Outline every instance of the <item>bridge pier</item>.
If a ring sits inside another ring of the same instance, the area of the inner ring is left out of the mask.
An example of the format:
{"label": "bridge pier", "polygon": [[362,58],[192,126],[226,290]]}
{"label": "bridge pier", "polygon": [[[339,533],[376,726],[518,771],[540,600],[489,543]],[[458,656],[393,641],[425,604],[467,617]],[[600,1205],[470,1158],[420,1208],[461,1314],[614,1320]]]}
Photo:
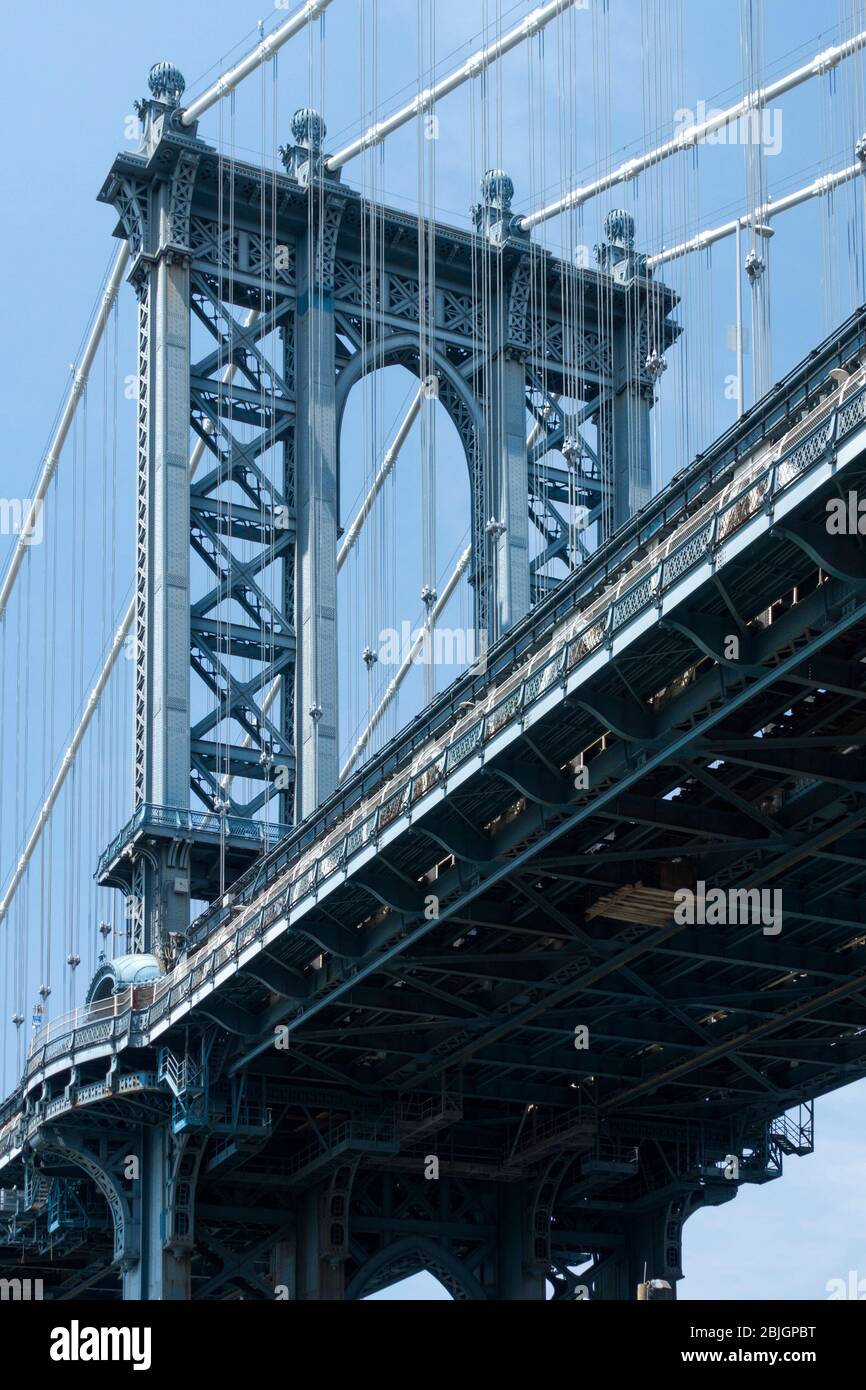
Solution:
{"label": "bridge pier", "polygon": [[624,1241],[599,1263],[598,1275],[588,1270],[581,1278],[590,1285],[590,1301],[633,1301],[637,1298],[637,1287],[645,1278],[667,1280],[676,1299],[677,1282],[682,1278],[682,1232],[686,1217],[691,1211],[690,1196],[682,1195],[628,1215]]}

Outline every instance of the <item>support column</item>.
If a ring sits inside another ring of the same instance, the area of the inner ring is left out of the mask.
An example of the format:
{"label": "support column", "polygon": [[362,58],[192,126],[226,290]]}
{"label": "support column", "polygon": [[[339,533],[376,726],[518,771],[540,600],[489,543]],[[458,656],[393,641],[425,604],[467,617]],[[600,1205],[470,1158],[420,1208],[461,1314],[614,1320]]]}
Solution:
{"label": "support column", "polygon": [[491,314],[492,356],[486,377],[488,456],[489,460],[490,514],[485,520],[489,542],[491,595],[488,610],[489,636],[493,641],[527,614],[531,604],[529,541],[529,496],[527,455],[526,364],[529,341],[528,317],[532,262],[528,238],[511,212],[514,184],[506,172],[498,168],[486,171],[481,180],[481,201],[473,210],[473,222],[494,249],[489,270],[493,283]]}
{"label": "support column", "polygon": [[604,453],[609,476],[607,481],[612,493],[612,504],[607,510],[608,526],[614,531],[650,501],[652,494],[650,412],[653,402],[653,382],[666,365],[656,345],[649,342],[647,298],[641,291],[641,280],[648,278],[646,257],[634,252],[634,220],[626,211],[614,210],[604,219],[605,243],[595,249],[599,264],[619,284],[625,287],[625,296],[617,295],[605,316],[609,320],[603,330],[611,339],[612,404],[607,414],[607,428],[610,434]]}
{"label": "support column", "polygon": [[490,523],[494,594],[491,616],[494,624],[494,640],[520,620],[530,608],[529,526],[526,427],[525,365],[521,351],[505,346],[496,354],[490,371],[489,420],[492,496],[492,517]]}
{"label": "support column", "polygon": [[[290,775],[276,796],[277,818],[281,824],[290,825],[294,822],[296,807],[297,766],[295,740],[296,660],[282,676],[278,698],[279,729],[286,748],[291,750]],[[296,429],[292,429],[283,447],[283,491],[286,502],[286,524],[297,528],[296,485]],[[281,612],[294,616],[297,544],[288,548],[281,566]],[[280,330],[283,378],[288,382],[295,382],[295,323],[292,317]]]}
{"label": "support column", "polygon": [[170,1171],[172,1138],[167,1125],[141,1128],[137,1144],[130,1146],[130,1154],[138,1160],[138,1177],[133,1180],[132,1210],[137,1232],[138,1261],[123,1273],[123,1299],[138,1301],[189,1301],[191,1289],[192,1240],[186,1245],[166,1239],[173,1226],[171,1204],[174,1200],[168,1181]]}
{"label": "support column", "polygon": [[276,1298],[280,1301],[293,1301],[297,1299],[297,1243],[295,1233],[291,1233],[275,1245],[271,1259],[271,1270]]}
{"label": "support column", "polygon": [[638,323],[631,320],[614,333],[612,341],[613,404],[612,415],[613,444],[612,451],[613,483],[613,530],[617,529],[650,501],[652,493],[652,481],[650,439],[650,404],[640,375]]}
{"label": "support column", "polygon": [[517,1301],[544,1301],[546,1294],[545,1276],[543,1270],[533,1267],[531,1233],[528,1228],[528,1214],[530,1207],[530,1194],[525,1184],[507,1184],[502,1191],[500,1198],[498,1253],[498,1296],[500,1300]]}
{"label": "support column", "polygon": [[189,264],[164,252],[152,274],[154,311],[152,317],[152,503],[150,511],[150,535],[153,557],[151,599],[151,755],[148,801],[185,809],[189,803],[190,725],[189,426]]}
{"label": "support column", "polygon": [[343,1301],[345,1293],[344,1261],[327,1257],[328,1241],[326,1205],[323,1192],[316,1190],[302,1195],[298,1207],[297,1250],[297,1299],[307,1301]]}
{"label": "support column", "polygon": [[[150,70],[151,98],[137,105],[144,124],[141,153],[148,162],[164,146],[159,175],[150,183],[114,171],[102,197],[117,207],[130,247],[133,281],[139,295],[136,525],[135,674],[133,810],[147,804],[188,811],[190,793],[190,511],[189,478],[190,400],[190,209],[200,156],[194,147],[179,148],[168,134],[184,85],[181,73],[165,62]],[[157,952],[169,934],[185,932],[189,919],[189,884],[185,845],[179,843],[135,859],[127,941],[131,952]]]}
{"label": "support column", "polygon": [[335,381],[335,326],[332,298],[333,259],[343,202],[326,196],[320,225],[315,224],[298,244],[295,342],[297,418],[295,441],[295,475],[297,518],[297,544],[295,574],[296,654],[295,739],[297,764],[296,819],[303,819],[336,789],[339,775],[338,746],[336,570],[338,516]]}
{"label": "support column", "polygon": [[[190,277],[188,260],[167,245],[172,227],[172,183],[158,191],[158,220],[162,240],[156,264],[149,269],[149,408],[147,429],[149,462],[147,489],[147,615],[144,652],[136,652],[136,661],[144,661],[145,718],[144,722],[145,764],[139,783],[146,803],[185,810],[189,807],[190,745],[190,523],[189,468]],[[143,865],[142,929],[139,950],[155,952],[170,933],[184,933],[189,921],[188,869],[172,845],[160,851],[158,865]]]}
{"label": "support column", "polygon": [[590,1285],[590,1300],[631,1301],[636,1300],[638,1284],[646,1280],[660,1279],[669,1282],[675,1299],[677,1282],[682,1278],[682,1229],[689,1210],[689,1198],[687,1194],[646,1210],[628,1214],[625,1242],[603,1263],[597,1276],[589,1274],[582,1276]]}

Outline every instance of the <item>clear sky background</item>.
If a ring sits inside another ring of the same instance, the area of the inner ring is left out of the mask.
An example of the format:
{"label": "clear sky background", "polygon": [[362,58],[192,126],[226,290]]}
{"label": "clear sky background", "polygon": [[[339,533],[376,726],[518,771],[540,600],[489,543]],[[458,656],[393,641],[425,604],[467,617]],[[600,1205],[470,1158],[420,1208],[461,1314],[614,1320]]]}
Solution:
{"label": "clear sky background", "polygon": [[[270,30],[287,12],[247,0],[150,0],[145,10],[109,0],[46,0],[38,7],[4,5],[4,180],[0,301],[3,311],[0,497],[30,497],[53,419],[114,245],[115,214],[94,200],[117,150],[134,148],[133,100],[144,95],[150,63],[167,58],[181,67],[193,96],[254,43],[259,18]],[[348,184],[465,227],[483,169],[500,165],[514,177],[516,211],[529,210],[670,136],[684,116],[738,100],[750,65],[766,81],[791,70],[866,22],[863,0],[763,0],[750,42],[742,21],[750,0],[592,0],[440,106],[433,164],[419,173],[419,153],[430,153],[412,125],[343,171]],[[0,647],[0,881],[5,882],[130,592],[132,561],[133,404],[125,389],[135,368],[133,294],[126,288],[46,515],[47,541],[23,576]],[[203,117],[200,136],[253,163],[272,163],[274,130],[285,142],[293,110],[310,103],[324,112],[333,149],[397,107],[532,9],[524,0],[334,0],[322,26],[282,50],[275,73],[249,79],[234,102]],[[823,1298],[828,1280],[866,1274],[864,1082],[818,1105],[816,1156],[787,1162],[784,1179],[692,1219],[685,1231],[685,1298]],[[121,930],[111,896],[91,883],[95,856],[129,813],[130,662],[122,662],[76,778],[55,818],[49,858],[38,863],[0,936],[0,970],[4,971],[1,1069],[8,1085],[18,1065],[11,1011],[29,1014],[39,983],[50,976],[56,1013],[79,998],[100,947],[99,920]],[[852,162],[854,140],[866,130],[863,57],[789,95],[772,115],[763,151],[728,141],[687,154],[538,232],[539,242],[567,255],[601,240],[601,219],[612,205],[633,211],[640,248],[654,252]],[[746,397],[777,380],[863,299],[864,183],[862,179],[779,220],[768,254],[769,333],[751,332]],[[681,296],[682,339],[669,353],[652,435],[659,484],[733,421],[734,242],[728,241],[669,267],[664,276]],[[359,653],[384,625],[420,619],[418,435],[415,431],[374,526],[341,586],[342,743],[348,749],[377,692],[368,688]],[[343,433],[344,522],[390,437],[411,392],[411,380],[395,368],[370,392],[357,391]],[[436,569],[441,584],[466,541],[469,485],[451,426],[437,424]],[[404,723],[424,698],[423,675],[413,673],[381,732],[385,738]],[[447,621],[469,622],[466,587],[457,592]],[[432,1279],[410,1281],[414,1297],[436,1296]],[[73,947],[84,962],[76,978],[62,964]],[[744,282],[747,327],[751,327],[749,282]],[[0,567],[12,542],[0,534]]]}

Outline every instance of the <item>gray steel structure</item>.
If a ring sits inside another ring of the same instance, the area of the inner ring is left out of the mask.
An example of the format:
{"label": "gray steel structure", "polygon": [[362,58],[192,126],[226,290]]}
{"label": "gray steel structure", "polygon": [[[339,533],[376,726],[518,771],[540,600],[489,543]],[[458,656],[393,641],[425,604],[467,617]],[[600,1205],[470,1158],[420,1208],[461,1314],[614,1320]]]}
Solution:
{"label": "gray steel structure", "polygon": [[[118,155],[99,197],[117,208],[139,300],[139,411],[136,614],[135,806],[183,812],[190,790],[207,811],[229,818],[226,839],[242,864],[247,848],[241,826],[273,803],[281,826],[309,814],[338,785],[336,557],[340,527],[338,438],[349,391],[367,373],[396,362],[425,378],[457,427],[468,462],[472,500],[472,571],[478,631],[492,641],[527,612],[533,599],[573,566],[568,524],[556,503],[585,501],[606,535],[650,495],[649,426],[655,358],[677,334],[669,318],[674,296],[645,277],[626,214],[613,215],[598,274],[562,264],[533,246],[510,211],[512,183],[498,170],[486,176],[473,235],[373,205],[323,170],[324,124],[311,110],[296,113],[283,175],[223,159],[180,122],[182,77],[164,64],[154,70],[151,98],[139,104],[145,136],[139,153]],[[133,901],[131,946],[146,950],[185,927],[186,886],[209,898],[220,889],[213,850],[188,825],[184,840],[159,836],[150,860],[133,844],[122,883]],[[211,469],[190,485],[186,469],[189,420],[210,453]],[[436,263],[435,295],[419,300],[418,236],[431,240]],[[199,721],[190,714],[190,664],[217,706]],[[190,312],[209,330],[214,349],[199,362],[190,360]],[[225,778],[257,778],[262,791],[244,805],[224,793]],[[191,596],[190,553],[205,564],[213,586],[201,596]],[[364,264],[364,241],[375,221],[381,249],[374,270]],[[283,676],[276,714],[262,713],[262,692]],[[232,552],[233,539],[259,544],[258,559],[242,563]],[[231,667],[237,657],[260,662],[255,680],[240,680]],[[527,460],[527,407],[542,426]],[[571,465],[544,467],[544,456],[565,445]],[[257,438],[242,444],[231,429],[235,421],[258,428]],[[564,392],[579,395],[573,419],[558,402]],[[241,328],[237,309],[256,310],[256,323]],[[262,459],[279,454],[278,485]],[[279,336],[280,360],[270,361],[267,346]],[[272,788],[276,768],[284,769],[280,791]],[[542,538],[531,558],[530,528]],[[231,622],[217,611],[232,599]],[[596,425],[595,448],[585,433]]]}
{"label": "gray steel structure", "polygon": [[[861,310],[492,649],[486,672],[468,672],[192,926],[183,955],[168,972],[133,982],[142,957],[106,964],[86,1007],[35,1036],[21,1084],[0,1109],[0,1259],[27,1277],[46,1276],[51,1297],[357,1298],[426,1267],[458,1298],[541,1299],[547,1281],[557,1298],[628,1299],[644,1272],[675,1284],[682,1275],[682,1227],[692,1212],[780,1176],[785,1157],[812,1152],[812,1099],[866,1073],[864,862],[866,575],[860,538],[827,530],[828,504],[862,489],[866,472],[866,310]],[[700,878],[736,890],[781,886],[785,929],[768,936],[758,922],[698,927],[673,917],[674,887]],[[574,1048],[575,1022],[589,1027],[589,1047]]]}
{"label": "gray steel structure", "polygon": [[[119,884],[136,905],[130,955],[100,969],[84,1008],[35,1035],[21,1083],[0,1108],[0,1260],[48,1277],[52,1298],[358,1298],[425,1267],[458,1298],[534,1299],[628,1298],[641,1277],[682,1278],[682,1227],[692,1212],[780,1176],[785,1157],[812,1152],[812,1099],[866,1073],[864,915],[866,577],[861,536],[827,529],[828,504],[862,490],[866,476],[866,309],[858,312],[657,497],[649,498],[648,418],[663,351],[675,337],[671,293],[644,276],[628,217],[612,213],[597,273],[563,265],[518,234],[506,175],[487,175],[473,233],[428,226],[437,264],[436,297],[418,296],[416,219],[369,203],[322,172],[323,126],[314,112],[297,113],[283,175],[224,160],[178,122],[180,75],[162,68],[143,107],[145,146],[117,159],[101,196],[118,208],[140,306],[135,809],[99,863],[99,882]],[[467,672],[342,786],[336,786],[335,586],[340,424],[351,386],[387,361],[429,378],[462,438],[470,473],[476,622],[491,640],[486,670]],[[719,930],[675,919],[674,889],[704,880],[736,894],[781,888],[785,927],[777,937],[755,921]],[[589,500],[600,522],[601,547],[577,570],[559,501]],[[281,790],[280,824],[265,827],[272,766],[298,748],[296,791]],[[216,714],[195,723],[190,668],[217,698]],[[189,484],[189,421],[214,461]],[[233,800],[224,779],[255,776],[263,788],[250,803]],[[191,362],[191,313],[209,330],[215,349]],[[365,275],[364,228],[377,219],[382,260]],[[287,694],[269,719],[260,698],[279,674]],[[214,582],[199,598],[192,592],[193,554]],[[261,659],[254,681],[238,681],[232,661]],[[213,901],[191,926],[185,917],[189,894]],[[558,448],[575,476],[539,461]],[[258,559],[238,562],[232,541],[258,548]],[[541,428],[526,457],[527,409]],[[236,438],[233,421],[259,433],[250,444]],[[216,612],[231,595],[238,620]]]}

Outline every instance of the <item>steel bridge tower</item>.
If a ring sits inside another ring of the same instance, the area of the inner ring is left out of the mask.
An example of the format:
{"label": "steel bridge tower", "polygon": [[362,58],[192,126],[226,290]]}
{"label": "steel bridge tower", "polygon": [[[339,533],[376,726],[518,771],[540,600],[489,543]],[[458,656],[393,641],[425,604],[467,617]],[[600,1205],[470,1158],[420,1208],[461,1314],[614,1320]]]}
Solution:
{"label": "steel bridge tower", "polygon": [[[311,109],[296,112],[281,174],[223,158],[180,120],[184,78],[163,62],[150,71],[150,96],[137,105],[144,132],[138,152],[118,154],[99,195],[119,216],[115,234],[130,244],[130,280],[138,299],[134,745],[134,802],[131,819],[103,854],[99,879],[127,895],[129,957],[163,969],[188,931],[191,899],[213,901],[292,823],[304,819],[338,784],[337,551],[340,532],[340,427],[350,390],[369,372],[395,363],[426,379],[457,429],[468,465],[471,500],[471,574],[477,631],[496,641],[578,563],[561,503],[583,504],[605,538],[650,498],[650,412],[664,351],[676,338],[673,294],[649,276],[627,213],[611,213],[595,271],[565,263],[535,245],[512,213],[513,183],[502,170],[485,174],[472,233],[439,224],[424,229],[435,245],[436,294],[424,304],[417,271],[418,220],[404,212],[372,205],[325,169],[323,119]],[[132,1150],[144,1176],[126,1223],[125,1297],[188,1298],[193,1220],[191,1206],[202,1143],[165,1125],[141,1129]],[[543,1278],[521,1272],[521,1191],[485,1195],[502,1245],[490,1277],[503,1298],[543,1297]],[[328,1297],[327,1212],[316,1194],[300,1212],[290,1258],[300,1271],[297,1296]],[[366,219],[380,219],[383,258],[372,271],[362,255]],[[110,1204],[118,1201],[116,1154],[95,1178]],[[210,334],[210,351],[195,361],[191,348],[194,321]],[[256,781],[259,793],[244,803],[232,791],[237,779]],[[121,978],[125,964],[114,962],[90,994]],[[219,1072],[220,1042],[206,1045],[211,1077]],[[209,698],[210,713],[196,715],[196,692]],[[238,423],[257,432],[248,443],[237,437]],[[527,450],[527,415],[538,424]],[[190,425],[199,441],[190,467]],[[180,1095],[185,1078],[165,1075]]]}
{"label": "steel bridge tower", "polygon": [[[178,119],[184,78],[169,64],[151,70],[151,97],[138,105],[145,133],[140,151],[118,155],[99,196],[120,216],[115,234],[128,240],[139,315],[136,553],[134,820],[111,848],[116,881],[132,897],[130,950],[151,950],[186,928],[189,895],[210,900],[220,891],[219,853],[228,854],[228,879],[261,850],[263,808],[283,827],[310,814],[338,786],[336,560],[340,530],[340,427],[349,394],[364,374],[394,363],[422,372],[420,333],[431,339],[424,356],[435,394],[457,428],[469,468],[475,623],[481,637],[493,642],[577,562],[558,502],[583,501],[605,537],[650,497],[650,410],[663,352],[678,333],[670,319],[675,297],[648,276],[627,213],[610,214],[596,272],[565,264],[534,245],[511,211],[513,183],[501,170],[485,174],[472,234],[435,224],[436,303],[420,307],[416,260],[418,222],[404,212],[374,207],[325,169],[325,123],[313,110],[296,112],[282,176],[221,157]],[[361,255],[364,221],[374,215],[384,218],[383,262],[371,272]],[[214,346],[202,361],[191,360],[191,315],[207,328]],[[191,674],[217,704],[207,718],[193,719]],[[207,466],[190,478],[189,425],[204,446]],[[231,781],[257,779],[262,791],[245,805],[231,795]],[[280,453],[279,487],[270,482],[262,458],[269,451]],[[238,540],[259,546],[257,559],[241,562],[231,547]],[[210,588],[193,597],[193,561],[207,572]],[[260,430],[252,443],[241,443],[231,429],[238,421]],[[241,680],[234,668],[239,658],[259,664],[254,680]],[[272,715],[262,697],[279,677],[282,692]],[[542,427],[527,457],[527,410]],[[570,414],[559,397],[576,389],[582,399]],[[565,467],[540,462],[555,449],[563,452]],[[217,614],[228,599],[237,613],[229,623]]]}

